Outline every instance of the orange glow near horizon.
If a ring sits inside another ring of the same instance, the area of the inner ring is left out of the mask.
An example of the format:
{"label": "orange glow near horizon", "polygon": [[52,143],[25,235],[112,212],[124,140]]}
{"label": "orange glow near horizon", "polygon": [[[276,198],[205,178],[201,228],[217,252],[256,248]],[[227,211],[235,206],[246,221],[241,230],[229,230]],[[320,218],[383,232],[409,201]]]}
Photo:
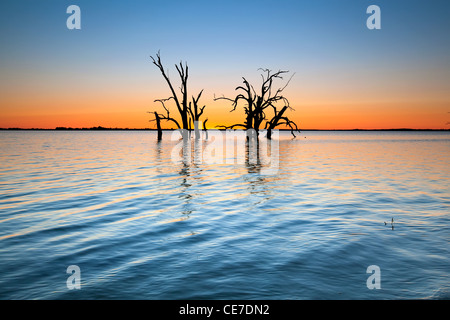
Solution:
{"label": "orange glow near horizon", "polygon": [[[50,99],[39,97],[40,99],[10,96],[3,99],[1,109],[0,128],[36,128],[53,129],[57,127],[70,127],[77,128],[101,126],[109,128],[156,128],[155,122],[148,122],[154,117],[146,111],[164,112],[163,108],[141,92],[141,98],[134,96],[128,100],[126,96],[111,97],[107,100],[98,96],[78,98],[71,101],[69,97],[59,96],[54,96]],[[287,113],[288,117],[299,125],[299,129],[384,129],[401,128],[424,129],[448,129],[450,117],[448,113],[448,104],[441,102],[346,102],[309,101],[303,103],[299,99],[291,102],[293,109]],[[230,125],[236,123],[242,123],[245,116],[242,106],[231,112],[231,105],[224,101],[215,101],[206,99],[202,102],[207,105],[203,120],[208,118],[207,129],[214,128],[218,125]],[[170,104],[171,115],[178,119],[176,107]],[[173,123],[163,121],[163,128],[175,128]]]}
{"label": "orange glow near horizon", "polygon": [[[381,106],[342,106],[304,105],[300,107],[294,107],[296,111],[290,111],[289,118],[297,123],[300,129],[384,129],[401,128],[424,129],[449,129],[445,104],[431,112],[426,112],[428,106],[419,104],[408,107],[404,107],[399,103],[395,109],[389,104]],[[156,128],[155,122],[149,122],[154,116],[146,111],[156,110],[163,112],[158,108],[137,107],[120,109],[120,105],[114,108],[99,108],[92,111],[85,109],[73,111],[68,109],[56,113],[49,107],[39,112],[35,110],[16,112],[10,110],[3,112],[0,122],[0,128],[22,128],[26,129],[35,128],[53,129],[57,127],[68,127],[79,128],[101,126],[109,128]],[[219,125],[229,125],[237,123],[242,123],[245,116],[243,110],[230,111],[230,106],[222,106],[218,107],[211,105],[205,112],[208,119],[207,128],[212,129]],[[175,128],[174,123],[163,121],[163,128]],[[171,114],[175,115],[176,109],[171,107]]]}
{"label": "orange glow near horizon", "polygon": [[[403,74],[396,74],[389,69],[383,70],[372,78],[368,74],[364,74],[357,70],[351,76],[334,69],[328,72],[296,74],[282,94],[289,99],[292,109],[285,114],[302,129],[341,130],[350,129],[395,129],[400,128],[423,129],[450,129],[450,109],[449,94],[445,87],[445,77],[433,68],[430,72],[436,75],[431,82],[425,84],[414,77],[407,80]],[[0,88],[0,128],[36,128],[53,129],[57,127],[85,128],[100,126],[110,128],[156,128],[155,122],[148,122],[155,117],[148,111],[165,112],[161,105],[154,100],[170,97],[170,92],[160,73],[150,67],[146,77],[123,77],[111,74],[103,75],[95,75],[85,78],[81,72],[64,82],[53,73],[40,77],[39,73],[25,78],[26,82],[14,81],[2,81]],[[242,104],[232,113],[231,102],[223,100],[214,101],[215,96],[233,97],[240,92],[233,90],[243,81],[234,75],[208,76],[207,72],[201,69],[196,71],[189,86],[188,96],[195,95],[205,89],[199,103],[207,106],[202,120],[208,118],[207,128],[214,128],[218,125],[230,125],[243,122],[245,117]],[[260,80],[258,71],[250,73],[251,77],[247,79],[259,90]],[[171,112],[171,116],[179,119],[174,101],[168,101],[167,105]],[[281,87],[287,82],[285,78],[274,83],[274,89]],[[175,128],[173,122],[163,122],[163,128]],[[268,117],[273,117],[272,110],[268,110]],[[178,86],[178,79],[174,77],[174,85]],[[206,82],[209,86],[201,87]]]}
{"label": "orange glow near horizon", "polygon": [[[39,85],[18,86],[13,84],[2,88],[0,106],[0,128],[35,128],[52,129],[59,127],[86,128],[100,126],[111,128],[156,128],[155,122],[148,122],[155,117],[148,111],[166,113],[161,105],[153,100],[170,96],[168,89],[158,73],[153,72],[151,85],[143,85],[144,81],[136,81],[138,85],[128,86],[124,83],[101,83],[95,87],[90,84],[78,84],[60,87],[55,81],[44,82]],[[335,79],[324,81],[321,86],[319,81],[297,77],[289,85],[283,93],[289,100],[293,109],[285,114],[303,130],[312,129],[332,130],[359,129],[395,129],[400,128],[423,129],[449,129],[450,109],[446,92],[434,92],[422,90],[415,86],[403,92],[394,90],[387,86],[378,87],[373,84],[356,86],[346,82],[340,83]],[[223,94],[216,88],[206,88],[199,103],[207,106],[202,120],[208,118],[207,128],[211,129],[219,125],[230,125],[243,122],[245,117],[242,104],[232,113],[231,101],[214,101],[214,94]],[[175,104],[171,101],[167,103],[173,117],[179,119]],[[236,93],[233,86],[227,86],[226,96],[233,97]],[[226,79],[219,78],[220,83],[211,83],[210,87],[223,86]],[[172,122],[162,122],[163,128],[176,128]],[[194,94],[200,90],[198,86],[192,86],[189,93]],[[240,85],[232,80],[227,80],[226,83]],[[272,110],[268,110],[268,117],[273,117]]]}

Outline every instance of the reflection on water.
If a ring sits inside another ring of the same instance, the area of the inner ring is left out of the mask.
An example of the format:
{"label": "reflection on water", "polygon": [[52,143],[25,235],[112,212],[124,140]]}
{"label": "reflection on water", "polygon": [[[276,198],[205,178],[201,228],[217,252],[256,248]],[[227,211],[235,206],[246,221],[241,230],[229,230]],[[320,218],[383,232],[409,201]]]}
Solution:
{"label": "reflection on water", "polygon": [[[58,132],[0,131],[0,298],[7,299],[334,299],[449,298],[450,288],[449,222],[450,192],[449,167],[450,135],[445,132],[304,132],[299,138],[292,140],[289,133],[281,133],[275,150],[262,139],[258,145],[234,136],[221,139],[223,153],[213,148],[215,133],[211,131],[208,140],[156,140],[156,132]],[[79,265],[82,275],[81,290],[67,290],[65,269],[70,265]],[[371,290],[366,287],[367,269],[372,264],[381,268],[381,290]]]}

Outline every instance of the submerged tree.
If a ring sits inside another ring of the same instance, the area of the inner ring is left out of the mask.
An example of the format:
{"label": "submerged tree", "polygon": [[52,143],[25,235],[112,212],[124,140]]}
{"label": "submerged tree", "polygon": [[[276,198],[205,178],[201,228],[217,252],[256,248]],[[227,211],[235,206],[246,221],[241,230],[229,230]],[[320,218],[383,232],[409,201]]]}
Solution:
{"label": "submerged tree", "polygon": [[[179,88],[180,91],[178,95],[161,61],[160,53],[156,53],[156,59],[152,56],[150,56],[155,66],[157,66],[170,89],[172,95],[168,98],[162,99],[156,99],[155,102],[160,102],[166,113],[162,115],[154,111],[155,119],[149,121],[156,121],[158,128],[158,140],[161,140],[162,133],[160,125],[159,126],[161,120],[172,121],[176,125],[178,129],[183,129],[183,137],[185,137],[185,133],[189,131],[192,127],[192,123],[194,123],[195,135],[196,139],[200,137],[200,132],[198,128],[198,124],[206,106],[200,107],[198,103],[203,91],[202,89],[195,99],[192,95],[192,102],[188,101],[188,90],[187,86],[188,82],[188,67],[186,62],[183,66],[182,62],[175,66],[181,81],[181,85]],[[166,106],[166,102],[171,100],[174,101],[181,119],[181,124],[174,118],[170,114],[169,108]]]}
{"label": "submerged tree", "polygon": [[[232,108],[231,112],[235,111],[241,100],[244,104],[244,109],[246,117],[243,123],[234,124],[230,126],[220,126],[229,129],[233,129],[236,127],[242,127],[246,129],[254,129],[257,135],[263,122],[266,121],[264,128],[268,130],[266,138],[271,139],[272,130],[276,127],[281,125],[285,125],[289,127],[293,136],[295,137],[294,131],[300,132],[295,122],[291,121],[288,117],[284,115],[287,109],[294,110],[290,107],[288,99],[282,95],[283,91],[289,83],[290,79],[284,87],[273,90],[273,84],[275,79],[283,79],[282,75],[289,71],[280,71],[273,73],[268,69],[259,69],[264,72],[261,75],[263,81],[258,94],[253,86],[243,76],[243,85],[239,86],[235,89],[239,93],[233,98],[221,97],[213,99],[216,100],[224,99],[232,102]],[[269,117],[268,110],[274,111],[272,117]],[[279,111],[280,105],[283,105]]]}
{"label": "submerged tree", "polygon": [[[193,121],[194,123],[194,128],[195,138],[199,138],[200,136],[200,130],[198,126],[199,124],[200,118],[203,113],[206,106],[205,105],[199,109],[198,102],[203,92],[203,90],[201,90],[197,97],[197,98],[192,97],[192,99],[193,107],[190,101],[188,110],[191,116],[191,121],[189,122]],[[206,119],[205,121],[205,122],[209,119]],[[205,129],[205,124],[204,127]]]}

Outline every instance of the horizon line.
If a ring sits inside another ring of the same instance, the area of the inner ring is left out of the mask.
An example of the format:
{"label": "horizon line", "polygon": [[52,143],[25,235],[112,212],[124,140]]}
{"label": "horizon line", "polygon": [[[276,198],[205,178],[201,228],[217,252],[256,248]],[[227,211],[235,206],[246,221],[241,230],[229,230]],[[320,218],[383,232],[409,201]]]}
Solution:
{"label": "horizon line", "polygon": [[[129,130],[152,131],[156,131],[159,129],[149,128],[128,128],[108,127],[99,126],[95,127],[76,127],[78,128],[70,127],[41,128],[24,128],[16,127],[0,128],[0,130],[36,130],[59,131],[72,131],[76,130],[81,131],[104,131],[113,130],[124,131]],[[407,128],[371,129],[358,128],[348,129],[317,129],[312,128],[308,129],[299,129],[299,131],[450,131],[450,128],[433,129],[429,128],[420,129],[416,128]],[[171,128],[161,129],[164,131],[173,131],[179,129]],[[219,128],[210,128],[209,130],[217,130],[222,131],[227,129]],[[286,131],[290,132],[292,129],[276,129],[282,131]],[[262,131],[263,129],[259,129]],[[190,130],[193,131],[193,129]]]}

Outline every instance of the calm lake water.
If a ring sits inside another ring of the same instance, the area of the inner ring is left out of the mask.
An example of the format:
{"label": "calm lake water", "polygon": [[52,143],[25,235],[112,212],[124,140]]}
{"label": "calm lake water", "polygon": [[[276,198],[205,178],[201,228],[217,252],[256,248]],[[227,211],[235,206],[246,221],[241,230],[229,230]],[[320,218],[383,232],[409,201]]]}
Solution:
{"label": "calm lake water", "polygon": [[[195,147],[191,155],[198,160],[187,163],[173,161],[173,153],[179,142],[171,140],[167,131],[161,144],[156,142],[156,133],[144,131],[2,131],[0,137],[0,299],[421,299],[450,299],[450,132],[304,132],[294,141],[288,132],[279,133],[279,170],[265,175],[263,161],[241,161],[225,164],[199,162]],[[79,266],[81,273],[81,289],[68,290],[66,281],[70,275],[65,272],[70,265]],[[372,265],[380,267],[380,289],[369,289],[367,268]],[[237,152],[242,155],[247,151],[237,146]]]}

